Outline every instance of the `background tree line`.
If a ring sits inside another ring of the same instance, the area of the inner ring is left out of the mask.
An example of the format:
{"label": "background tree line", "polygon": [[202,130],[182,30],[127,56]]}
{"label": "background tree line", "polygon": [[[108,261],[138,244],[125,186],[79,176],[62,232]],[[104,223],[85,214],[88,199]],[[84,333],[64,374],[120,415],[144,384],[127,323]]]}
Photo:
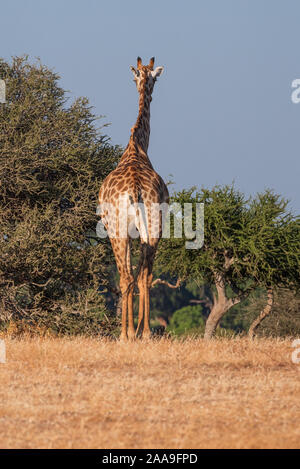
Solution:
{"label": "background tree line", "polygon": [[[0,78],[6,80],[7,104],[0,104],[0,326],[2,330],[65,334],[117,334],[119,321],[117,275],[109,241],[97,239],[95,230],[98,219],[96,214],[97,196],[102,181],[118,162],[123,149],[111,144],[86,98],[80,98],[70,103],[67,94],[59,85],[59,76],[39,62],[32,62],[26,57],[14,57],[10,63],[0,59]],[[300,251],[299,219],[289,211],[287,201],[270,190],[248,199],[232,185],[199,190],[193,189],[173,193],[172,200],[180,204],[204,202],[205,211],[205,246],[199,250],[185,250],[185,239],[165,239],[161,241],[155,266],[155,277],[152,292],[153,325],[163,325],[176,334],[200,333],[209,338],[216,332],[223,334],[247,331],[254,319],[261,315],[264,320],[256,329],[257,333],[294,335],[300,333],[299,268]]]}

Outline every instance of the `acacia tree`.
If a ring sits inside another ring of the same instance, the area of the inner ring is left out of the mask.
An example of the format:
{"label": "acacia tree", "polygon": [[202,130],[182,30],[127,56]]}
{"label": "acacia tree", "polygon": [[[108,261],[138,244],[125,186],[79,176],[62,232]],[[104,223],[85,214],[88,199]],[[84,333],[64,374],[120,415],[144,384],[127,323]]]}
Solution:
{"label": "acacia tree", "polygon": [[109,144],[108,139],[97,125],[97,120],[86,98],[80,98],[69,104],[66,92],[59,86],[59,76],[39,62],[32,63],[25,57],[14,57],[10,63],[0,59],[0,77],[6,81],[6,104],[0,104],[0,316],[2,325],[17,320],[40,324],[60,332],[67,332],[96,330],[105,307],[102,297],[98,291],[99,283],[105,284],[107,277],[107,266],[110,262],[110,249],[108,243],[99,244],[93,239],[97,221],[96,210],[97,195],[101,182],[114,167],[120,155],[120,149]]}
{"label": "acacia tree", "polygon": [[[158,260],[161,269],[183,279],[194,279],[213,285],[213,304],[206,323],[204,338],[210,339],[221,319],[229,309],[243,300],[255,289],[259,286],[265,286],[279,282],[283,282],[284,276],[296,276],[296,263],[300,261],[294,255],[293,266],[288,274],[282,267],[287,258],[284,250],[289,249],[288,259],[292,260],[292,252],[295,247],[288,243],[282,246],[280,234],[273,240],[274,233],[281,233],[292,221],[292,216],[286,213],[287,202],[271,191],[267,191],[263,194],[257,196],[254,200],[246,199],[244,195],[232,186],[216,186],[211,190],[203,189],[197,192],[193,189],[175,193],[171,201],[182,204],[187,203],[204,203],[204,245],[200,250],[185,249],[185,239],[163,239],[160,246]],[[299,235],[294,238],[299,254]]]}

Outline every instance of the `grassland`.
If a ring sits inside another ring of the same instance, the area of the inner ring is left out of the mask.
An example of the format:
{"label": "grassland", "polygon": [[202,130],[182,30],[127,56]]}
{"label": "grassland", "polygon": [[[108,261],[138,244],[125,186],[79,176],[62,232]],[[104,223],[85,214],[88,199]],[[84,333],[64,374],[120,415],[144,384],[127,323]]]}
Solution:
{"label": "grassland", "polygon": [[207,343],[200,339],[181,341],[160,340],[148,342],[123,343],[87,338],[62,339],[41,338],[6,339],[7,363],[0,365],[0,448],[273,448],[300,448],[300,366],[291,362],[291,341],[258,339],[252,343],[245,339],[217,339]]}

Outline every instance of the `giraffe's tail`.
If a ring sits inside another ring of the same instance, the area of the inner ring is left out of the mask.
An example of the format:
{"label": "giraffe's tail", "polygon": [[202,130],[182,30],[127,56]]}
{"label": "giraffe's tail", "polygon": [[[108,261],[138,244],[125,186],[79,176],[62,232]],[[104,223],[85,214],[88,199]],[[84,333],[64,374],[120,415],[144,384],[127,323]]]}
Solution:
{"label": "giraffe's tail", "polygon": [[136,284],[139,275],[142,268],[146,262],[146,247],[149,242],[149,238],[147,216],[146,208],[143,199],[141,190],[137,185],[129,196],[129,200],[131,205],[131,210],[134,215],[134,222],[135,228],[139,233],[141,244],[141,248],[139,260],[134,274],[134,283]]}
{"label": "giraffe's tail", "polygon": [[148,243],[149,241],[148,225],[146,208],[144,203],[141,190],[139,187],[135,187],[131,194],[129,195],[129,199],[134,217],[134,224],[140,235],[141,243]]}

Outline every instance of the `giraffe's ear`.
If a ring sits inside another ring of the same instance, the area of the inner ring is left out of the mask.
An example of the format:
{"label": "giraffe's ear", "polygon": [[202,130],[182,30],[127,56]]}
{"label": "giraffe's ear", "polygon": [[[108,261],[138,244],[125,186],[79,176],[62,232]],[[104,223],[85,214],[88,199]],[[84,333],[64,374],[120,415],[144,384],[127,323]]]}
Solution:
{"label": "giraffe's ear", "polygon": [[160,66],[158,67],[156,67],[155,70],[151,71],[151,74],[154,79],[155,79],[163,73],[164,69],[164,67]]}
{"label": "giraffe's ear", "polygon": [[139,76],[139,70],[136,69],[132,66],[130,66],[130,68],[133,74],[135,79]]}

